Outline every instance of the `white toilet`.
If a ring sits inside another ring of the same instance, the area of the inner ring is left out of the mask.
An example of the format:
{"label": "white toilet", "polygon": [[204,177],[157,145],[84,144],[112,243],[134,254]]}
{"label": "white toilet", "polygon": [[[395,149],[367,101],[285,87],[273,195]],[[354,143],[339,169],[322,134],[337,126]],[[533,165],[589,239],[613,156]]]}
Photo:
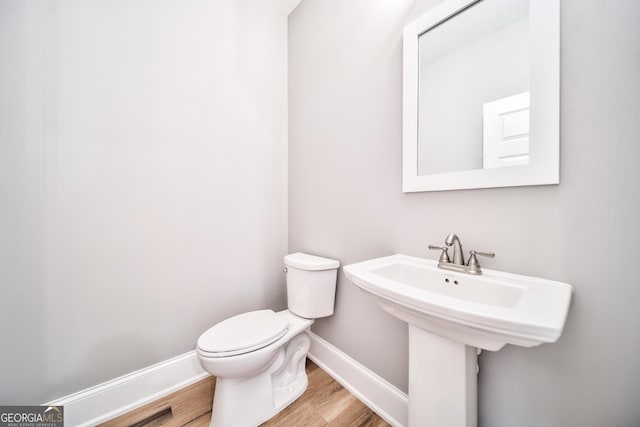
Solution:
{"label": "white toilet", "polygon": [[200,363],[205,370],[217,377],[210,427],[254,427],[269,419],[300,396],[308,385],[305,363],[310,344],[309,336],[305,333],[316,318],[333,315],[338,261],[301,253],[294,253],[284,257],[287,284],[288,310],[277,312],[270,310],[261,310],[244,313],[227,319],[215,325],[200,336],[197,343],[197,351]]}

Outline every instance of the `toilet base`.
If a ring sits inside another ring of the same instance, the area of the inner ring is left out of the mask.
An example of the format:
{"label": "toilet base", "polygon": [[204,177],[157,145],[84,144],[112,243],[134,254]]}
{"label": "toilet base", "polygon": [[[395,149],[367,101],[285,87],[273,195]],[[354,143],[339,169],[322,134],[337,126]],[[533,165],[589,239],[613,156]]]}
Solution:
{"label": "toilet base", "polygon": [[310,346],[310,339],[306,332],[301,332],[280,349],[264,371],[251,376],[232,378],[217,378],[210,427],[255,427],[271,418],[302,395],[308,386],[308,380],[305,369],[306,356]]}

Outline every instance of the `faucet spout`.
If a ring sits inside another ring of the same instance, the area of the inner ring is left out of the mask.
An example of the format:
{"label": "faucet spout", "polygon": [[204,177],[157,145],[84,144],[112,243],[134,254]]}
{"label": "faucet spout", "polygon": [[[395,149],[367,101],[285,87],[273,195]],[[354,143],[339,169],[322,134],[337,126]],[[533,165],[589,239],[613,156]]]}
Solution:
{"label": "faucet spout", "polygon": [[453,246],[454,249],[452,263],[460,265],[465,265],[464,256],[462,248],[461,243],[457,235],[451,232],[446,238],[444,243],[448,246]]}

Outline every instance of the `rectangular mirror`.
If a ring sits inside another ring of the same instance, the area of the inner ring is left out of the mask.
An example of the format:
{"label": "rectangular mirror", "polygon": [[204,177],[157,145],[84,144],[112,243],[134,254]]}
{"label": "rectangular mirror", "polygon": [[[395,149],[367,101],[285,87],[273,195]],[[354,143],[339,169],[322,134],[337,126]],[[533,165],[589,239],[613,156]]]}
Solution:
{"label": "rectangular mirror", "polygon": [[559,180],[559,0],[446,0],[406,27],[404,31],[403,191],[408,192],[529,185],[556,184]]}

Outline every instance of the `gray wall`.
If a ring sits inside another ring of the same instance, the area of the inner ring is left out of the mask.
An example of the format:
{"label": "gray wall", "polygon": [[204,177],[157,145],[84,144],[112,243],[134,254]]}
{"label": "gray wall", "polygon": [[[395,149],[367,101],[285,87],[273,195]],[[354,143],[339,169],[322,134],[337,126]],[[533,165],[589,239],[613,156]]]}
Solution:
{"label": "gray wall", "polygon": [[[640,143],[640,1],[563,0],[561,12],[561,185],[549,186],[406,194],[401,192],[401,31],[404,25],[434,5],[437,1],[339,0],[304,0],[289,18],[289,248],[333,257],[346,264],[397,252],[433,258],[438,254],[425,251],[428,243],[440,244],[448,232],[458,232],[466,249],[494,250],[498,258],[484,262],[488,267],[568,282],[575,286],[575,295],[564,333],[557,343],[530,349],[509,346],[496,353],[485,352],[480,356],[479,411],[481,427],[571,427],[602,426],[637,427],[640,423],[640,332],[640,287],[635,269],[640,255]],[[335,316],[316,322],[313,331],[403,390],[407,389],[407,327],[387,314],[340,274]]]}
{"label": "gray wall", "polygon": [[287,15],[263,0],[139,0],[47,0],[25,1],[0,0],[0,404],[39,404],[194,349],[198,335],[221,319],[250,309],[285,307],[284,277],[281,268],[287,245],[286,74]]}

